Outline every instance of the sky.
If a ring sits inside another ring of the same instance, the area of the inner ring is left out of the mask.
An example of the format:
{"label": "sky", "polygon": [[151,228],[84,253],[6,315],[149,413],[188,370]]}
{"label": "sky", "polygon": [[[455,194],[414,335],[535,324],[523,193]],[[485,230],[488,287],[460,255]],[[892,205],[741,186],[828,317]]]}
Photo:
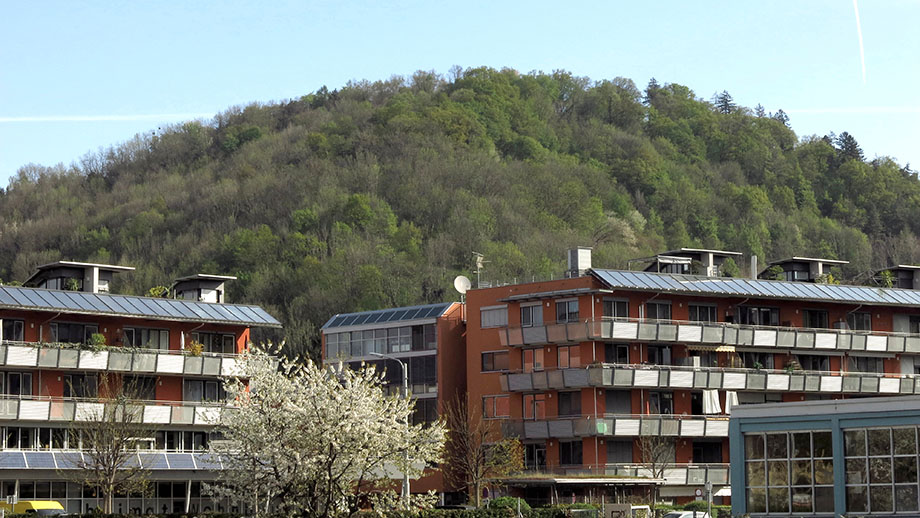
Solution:
{"label": "sky", "polygon": [[0,0],[0,188],[25,164],[68,165],[85,155],[184,120],[207,119],[234,106],[296,98],[326,86],[333,90],[352,80],[381,80],[426,69],[446,75],[452,66],[512,68],[522,72],[564,70],[596,80],[627,77],[643,89],[650,79],[689,86],[703,100],[726,89],[740,106],[762,105],[769,113],[783,108],[799,138],[847,131],[857,139],[868,159],[886,155],[917,170],[920,164],[920,35],[920,0],[780,0],[764,2],[662,0],[651,2],[611,0],[591,2],[497,1],[446,2],[429,0],[171,1],[42,1]]}

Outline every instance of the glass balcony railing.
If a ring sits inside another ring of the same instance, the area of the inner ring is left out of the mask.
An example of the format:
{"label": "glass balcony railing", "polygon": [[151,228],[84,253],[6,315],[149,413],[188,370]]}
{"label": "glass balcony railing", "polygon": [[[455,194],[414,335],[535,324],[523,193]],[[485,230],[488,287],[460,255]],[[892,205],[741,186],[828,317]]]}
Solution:
{"label": "glass balcony railing", "polygon": [[522,439],[555,439],[562,440],[581,437],[629,437],[652,436],[687,437],[728,437],[728,416],[721,415],[705,416],[695,416],[660,414],[633,415],[629,414],[609,414],[602,416],[587,416],[563,417],[535,420],[501,420],[503,435],[518,437]]}
{"label": "glass balcony railing", "polygon": [[727,323],[644,319],[616,319],[604,317],[580,322],[548,323],[527,327],[507,327],[498,329],[502,345],[515,347],[578,342],[595,340],[612,341],[698,344],[726,345],[775,349],[861,351],[895,353],[920,353],[920,334],[884,332],[761,326]]}
{"label": "glass balcony railing", "polygon": [[76,369],[81,370],[204,376],[228,376],[239,375],[238,356],[234,354],[206,353],[195,355],[179,350],[163,350],[126,347],[113,347],[99,351],[80,349],[71,344],[42,343],[3,341],[0,345],[0,365],[19,368],[63,369]]}
{"label": "glass balcony railing", "polygon": [[775,370],[647,365],[593,364],[587,367],[504,374],[500,376],[501,390],[513,392],[527,392],[589,387],[663,389],[710,389],[740,391],[784,391],[832,394],[838,393],[903,395],[908,394],[920,394],[920,376],[909,374],[889,374],[846,372],[793,371]]}
{"label": "glass balcony railing", "polygon": [[[0,401],[0,420],[39,422],[56,422],[93,421],[101,415],[107,403],[100,399],[74,398],[61,398],[41,396],[1,396]],[[191,425],[212,426],[217,423],[222,412],[233,410],[227,403],[158,401],[139,401],[131,407],[137,411],[142,423],[156,425]]]}

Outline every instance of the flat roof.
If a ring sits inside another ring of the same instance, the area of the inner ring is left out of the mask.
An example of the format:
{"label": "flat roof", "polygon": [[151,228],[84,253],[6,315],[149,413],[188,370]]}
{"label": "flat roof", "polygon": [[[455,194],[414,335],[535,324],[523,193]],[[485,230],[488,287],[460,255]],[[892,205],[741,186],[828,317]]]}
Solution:
{"label": "flat roof", "polygon": [[785,281],[723,277],[712,277],[639,271],[592,269],[588,272],[610,289],[647,291],[651,292],[726,297],[732,296],[784,300],[794,300],[888,306],[920,307],[920,290]]}
{"label": "flat roof", "polygon": [[902,411],[920,411],[920,396],[893,396],[838,400],[804,401],[733,406],[731,410],[731,419],[809,416],[831,415],[845,413],[897,412]]}
{"label": "flat roof", "polygon": [[543,298],[554,298],[599,293],[609,293],[609,290],[599,290],[595,288],[574,288],[565,290],[556,290],[541,292],[537,292],[514,295],[498,300],[501,302],[511,302],[523,300],[529,300]]}
{"label": "flat roof", "polygon": [[207,274],[203,274],[199,273],[175,279],[175,282],[190,280],[235,280],[238,278],[235,276],[219,275]]}
{"label": "flat roof", "polygon": [[769,265],[780,264],[790,262],[818,262],[832,264],[849,264],[849,261],[820,258],[815,258],[796,256],[794,256],[789,258],[768,262]]}
{"label": "flat roof", "polygon": [[93,263],[70,261],[58,261],[42,265],[35,267],[40,270],[63,266],[68,267],[97,267],[114,271],[133,271],[137,268],[132,267],[97,263]]}
{"label": "flat roof", "polygon": [[262,327],[282,327],[280,322],[257,305],[222,304],[183,300],[100,293],[95,293],[12,286],[0,286],[0,309],[22,310],[90,315],[97,315],[172,321],[240,325]]}
{"label": "flat roof", "polygon": [[712,253],[722,255],[741,256],[744,254],[740,252],[713,249],[709,249],[689,248],[683,247],[676,250],[666,251],[657,255],[664,255],[680,253],[682,252],[687,253]]}

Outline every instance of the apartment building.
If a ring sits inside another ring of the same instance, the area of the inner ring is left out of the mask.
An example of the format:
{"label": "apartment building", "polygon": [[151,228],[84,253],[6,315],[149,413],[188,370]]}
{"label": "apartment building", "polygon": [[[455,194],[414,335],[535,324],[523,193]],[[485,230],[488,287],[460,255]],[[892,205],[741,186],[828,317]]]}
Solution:
{"label": "apartment building", "polygon": [[183,278],[176,284],[178,299],[140,297],[110,293],[109,284],[115,274],[132,271],[128,267],[63,261],[41,266],[24,287],[0,286],[0,480],[0,498],[15,496],[22,500],[49,499],[60,501],[70,513],[88,512],[102,505],[94,491],[75,482],[70,474],[85,447],[79,435],[72,432],[74,423],[94,415],[105,403],[101,385],[128,382],[137,389],[143,422],[156,426],[150,436],[132,438],[137,448],[135,463],[150,469],[151,490],[146,494],[116,495],[115,513],[179,513],[233,510],[228,503],[210,499],[203,485],[221,468],[220,459],[206,453],[214,422],[224,407],[221,379],[236,372],[237,356],[247,347],[251,327],[280,327],[280,322],[257,306],[222,303],[223,283],[228,277],[201,275]]}
{"label": "apartment building", "polygon": [[[445,404],[465,394],[466,384],[464,330],[464,306],[458,303],[440,303],[334,315],[322,326],[323,358],[325,363],[341,362],[353,369],[371,365],[384,374],[384,389],[395,396],[401,392],[404,366],[407,370],[409,395],[416,400],[412,423],[416,424],[436,421]],[[443,494],[447,489],[442,472],[434,470],[411,484],[411,491],[417,493],[433,490]]]}
{"label": "apartment building", "polygon": [[[710,480],[717,503],[728,503],[731,492],[729,468],[729,414],[736,405],[914,394],[920,392],[915,374],[920,366],[920,292],[908,289],[821,284],[815,283],[835,261],[797,257],[779,265],[790,272],[780,281],[657,272],[664,264],[681,265],[681,254],[705,265],[709,273],[734,253],[715,250],[675,250],[653,263],[655,271],[627,271],[590,268],[590,249],[571,251],[569,271],[564,279],[473,289],[467,293],[466,365],[469,402],[506,433],[524,441],[526,469],[540,477],[519,477],[516,492],[536,501],[579,499],[588,496],[622,499],[658,484],[661,500],[688,501]],[[894,278],[907,277],[909,268],[893,267]],[[660,465],[663,457],[667,465],[663,472],[651,473],[652,464]]]}

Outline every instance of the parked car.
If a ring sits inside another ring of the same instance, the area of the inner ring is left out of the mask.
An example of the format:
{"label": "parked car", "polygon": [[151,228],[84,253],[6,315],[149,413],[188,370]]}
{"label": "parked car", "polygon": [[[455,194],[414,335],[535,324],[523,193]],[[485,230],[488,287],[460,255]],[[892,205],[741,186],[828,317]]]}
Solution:
{"label": "parked car", "polygon": [[665,514],[663,518],[711,518],[709,513],[700,511],[672,511],[666,514]]}
{"label": "parked car", "polygon": [[22,500],[12,505],[4,503],[0,503],[0,508],[4,509],[7,513],[16,514],[35,514],[39,516],[52,516],[65,514],[65,510],[59,502],[50,500]]}

